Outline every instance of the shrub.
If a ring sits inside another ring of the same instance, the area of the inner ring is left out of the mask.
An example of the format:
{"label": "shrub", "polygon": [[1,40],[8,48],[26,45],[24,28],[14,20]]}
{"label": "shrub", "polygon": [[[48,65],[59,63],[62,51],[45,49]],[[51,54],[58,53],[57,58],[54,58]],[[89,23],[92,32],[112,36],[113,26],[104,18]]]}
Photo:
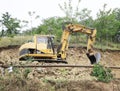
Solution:
{"label": "shrub", "polygon": [[112,74],[110,69],[99,64],[95,64],[93,68],[93,70],[91,74],[93,76],[97,77],[97,80],[104,82],[110,82],[113,78],[113,74]]}

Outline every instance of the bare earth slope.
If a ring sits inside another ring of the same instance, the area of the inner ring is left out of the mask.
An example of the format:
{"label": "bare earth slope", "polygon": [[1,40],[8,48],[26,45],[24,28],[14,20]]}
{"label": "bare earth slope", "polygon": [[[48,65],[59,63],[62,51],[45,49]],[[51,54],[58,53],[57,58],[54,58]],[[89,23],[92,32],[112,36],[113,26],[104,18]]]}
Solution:
{"label": "bare earth slope", "polygon": [[[47,85],[42,86],[44,87],[48,86],[48,87],[48,88],[41,88],[43,89],[33,90],[36,91],[51,91],[48,89],[50,84],[50,86],[53,86],[55,91],[120,91],[120,70],[117,70],[113,69],[112,72],[113,73],[116,80],[113,81],[109,83],[104,83],[96,81],[96,78],[90,76],[91,70],[91,68],[88,69],[84,68],[34,68],[36,69],[31,69],[33,70],[29,73],[27,78],[29,79],[33,79],[37,81],[41,82],[41,80],[43,81],[47,81]],[[74,64],[87,65],[91,65],[87,57],[86,56],[85,51],[87,50],[80,48],[72,48],[68,50],[68,55],[67,60],[69,64]],[[20,63],[18,60],[18,52],[19,46],[13,46],[15,47],[1,48],[0,49],[0,61],[5,63],[6,64],[11,64],[12,61],[12,64],[16,64],[15,65]],[[114,51],[106,50],[108,51],[95,50],[98,51],[101,53],[101,64],[105,65],[106,66],[119,66],[120,68],[120,51]],[[42,63],[34,62],[28,62],[30,63],[25,62],[28,64],[38,65]]]}

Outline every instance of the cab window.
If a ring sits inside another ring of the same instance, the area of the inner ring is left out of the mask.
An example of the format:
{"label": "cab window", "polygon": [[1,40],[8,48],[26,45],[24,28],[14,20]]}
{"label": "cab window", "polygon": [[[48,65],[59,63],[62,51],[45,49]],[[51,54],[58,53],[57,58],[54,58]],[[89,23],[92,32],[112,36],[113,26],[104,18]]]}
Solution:
{"label": "cab window", "polygon": [[47,43],[47,38],[43,37],[37,37],[37,43]]}

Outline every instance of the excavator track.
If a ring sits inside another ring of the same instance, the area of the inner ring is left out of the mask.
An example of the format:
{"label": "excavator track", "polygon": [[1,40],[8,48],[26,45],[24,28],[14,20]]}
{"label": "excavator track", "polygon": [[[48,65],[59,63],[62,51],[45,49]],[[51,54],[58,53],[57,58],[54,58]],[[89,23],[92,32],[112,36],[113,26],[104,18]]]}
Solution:
{"label": "excavator track", "polygon": [[68,64],[68,62],[63,60],[59,60],[49,59],[32,59],[32,61],[35,61],[48,63],[63,63]]}
{"label": "excavator track", "polygon": [[33,58],[32,60],[31,58],[28,60],[21,60],[22,61],[29,61],[30,60],[31,61],[35,61],[48,63],[61,63],[68,64],[68,62],[64,60],[58,59],[59,60],[51,59],[37,59]]}

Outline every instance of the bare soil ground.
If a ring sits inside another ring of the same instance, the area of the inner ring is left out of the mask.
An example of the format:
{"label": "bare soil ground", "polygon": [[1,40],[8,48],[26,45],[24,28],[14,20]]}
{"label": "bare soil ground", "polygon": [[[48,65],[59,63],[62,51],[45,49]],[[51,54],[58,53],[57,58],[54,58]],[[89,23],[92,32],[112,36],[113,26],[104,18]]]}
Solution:
{"label": "bare soil ground", "polygon": [[[95,77],[90,76],[91,70],[93,69],[89,68],[87,69],[85,68],[29,68],[30,70],[30,72],[24,80],[27,80],[28,84],[27,82],[26,85],[29,85],[31,89],[28,89],[28,91],[120,91],[120,70],[118,70],[112,69],[112,73],[113,73],[115,78],[112,82],[108,83],[98,82]],[[0,48],[0,62],[4,62],[6,64],[10,64],[12,63],[14,65],[18,64],[29,64],[38,65],[42,63],[34,62],[19,62],[18,59],[18,53],[19,46],[14,46],[12,47],[4,48]],[[74,64],[87,65],[91,65],[85,53],[86,50],[83,48],[72,48],[68,50],[68,55],[67,60],[69,64]],[[120,68],[120,51],[116,51],[106,50],[108,51],[98,50],[96,49],[96,53],[97,52],[99,51],[101,54],[101,64],[105,65],[106,66],[119,66]],[[4,91],[22,91],[17,89],[19,88],[17,86],[13,88],[15,89],[8,87],[8,89],[6,90]],[[24,69],[16,69],[20,72],[19,76],[21,75],[23,76]],[[8,85],[12,86],[12,85],[16,86],[15,85],[16,82]],[[6,72],[5,76],[8,77],[8,75]],[[36,85],[37,82],[38,84],[39,82],[40,86]],[[24,91],[25,91],[25,88],[21,90]],[[33,85],[31,81],[35,82],[33,83]],[[0,82],[1,84],[1,79]],[[32,84],[33,86],[30,85]],[[4,81],[3,83],[5,83]]]}

